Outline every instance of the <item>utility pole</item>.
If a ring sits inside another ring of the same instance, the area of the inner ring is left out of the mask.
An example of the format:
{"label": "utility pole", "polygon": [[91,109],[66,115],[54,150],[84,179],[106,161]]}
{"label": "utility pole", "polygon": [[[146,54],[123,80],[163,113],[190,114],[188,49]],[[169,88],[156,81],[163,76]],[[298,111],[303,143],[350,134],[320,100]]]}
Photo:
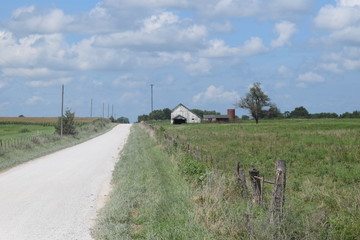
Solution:
{"label": "utility pole", "polygon": [[112,103],[112,112],[111,116],[114,117],[114,105]]}
{"label": "utility pole", "polygon": [[108,106],[108,117],[107,118],[111,117],[109,115],[109,103]]}
{"label": "utility pole", "polygon": [[104,104],[103,102],[102,111],[102,118],[104,118]]}
{"label": "utility pole", "polygon": [[90,116],[92,119],[92,115],[93,103],[93,99],[91,99],[91,103]]}
{"label": "utility pole", "polygon": [[151,86],[151,112],[153,112],[153,88],[154,84],[149,85]]}
{"label": "utility pole", "polygon": [[62,86],[62,96],[61,111],[61,127],[60,134],[62,138],[63,135],[63,119],[64,113],[63,115],[64,101],[64,83]]}

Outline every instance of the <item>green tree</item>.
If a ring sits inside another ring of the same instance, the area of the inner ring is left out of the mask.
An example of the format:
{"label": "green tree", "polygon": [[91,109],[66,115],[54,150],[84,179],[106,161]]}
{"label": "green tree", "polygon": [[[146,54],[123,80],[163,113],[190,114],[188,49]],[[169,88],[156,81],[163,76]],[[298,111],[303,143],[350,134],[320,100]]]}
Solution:
{"label": "green tree", "polygon": [[64,114],[63,118],[59,117],[56,125],[55,126],[55,130],[60,136],[61,134],[61,119],[63,122],[63,135],[74,135],[78,133],[76,129],[75,117],[75,113],[73,111],[73,114],[70,110],[66,110],[65,115]]}
{"label": "green tree", "polygon": [[257,125],[259,121],[259,119],[263,113],[263,107],[268,106],[270,106],[270,98],[262,91],[261,87],[261,83],[258,82],[253,84],[253,85],[250,89],[249,93],[247,93],[245,97],[241,97],[239,102],[236,105],[237,107],[250,110],[249,111],[249,112],[256,122]]}
{"label": "green tree", "polygon": [[129,119],[125,117],[121,117],[117,119],[116,122],[121,123],[125,123],[126,124],[130,123]]}
{"label": "green tree", "polygon": [[289,118],[306,118],[310,117],[310,115],[306,108],[302,106],[298,107],[297,107],[292,111],[291,111],[289,116],[291,117]]}
{"label": "green tree", "polygon": [[283,116],[280,111],[280,109],[276,106],[277,105],[272,103],[269,105],[270,107],[269,109],[264,111],[264,118],[269,119],[271,119],[282,118]]}

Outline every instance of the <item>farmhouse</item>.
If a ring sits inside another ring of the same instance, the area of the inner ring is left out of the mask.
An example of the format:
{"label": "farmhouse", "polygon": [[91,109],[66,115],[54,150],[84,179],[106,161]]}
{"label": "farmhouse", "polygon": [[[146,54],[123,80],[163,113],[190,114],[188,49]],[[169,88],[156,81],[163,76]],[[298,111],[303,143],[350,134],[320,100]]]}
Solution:
{"label": "farmhouse", "polygon": [[194,113],[192,112],[186,107],[182,104],[179,104],[172,110],[171,115],[171,124],[193,123],[199,123],[201,122],[201,118]]}

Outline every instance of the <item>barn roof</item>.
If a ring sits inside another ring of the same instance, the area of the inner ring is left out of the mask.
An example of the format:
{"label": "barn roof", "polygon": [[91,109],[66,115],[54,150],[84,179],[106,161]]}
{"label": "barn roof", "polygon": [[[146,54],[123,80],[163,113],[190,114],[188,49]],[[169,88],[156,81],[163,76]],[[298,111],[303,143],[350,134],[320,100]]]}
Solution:
{"label": "barn roof", "polygon": [[179,104],[174,108],[172,109],[172,113],[173,112],[178,108],[181,106],[183,107],[190,112],[201,119],[201,117],[196,114],[189,109],[184,105],[180,103],[181,104]]}

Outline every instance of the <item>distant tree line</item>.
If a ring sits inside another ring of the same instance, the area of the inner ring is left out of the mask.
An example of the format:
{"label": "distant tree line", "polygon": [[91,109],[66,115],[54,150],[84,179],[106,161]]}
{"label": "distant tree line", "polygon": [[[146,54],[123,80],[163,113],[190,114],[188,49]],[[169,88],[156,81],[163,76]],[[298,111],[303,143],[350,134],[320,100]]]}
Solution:
{"label": "distant tree line", "polygon": [[170,120],[171,116],[171,110],[169,108],[165,108],[161,110],[155,110],[150,113],[151,114],[146,115],[146,114],[138,116],[138,122],[144,121],[157,120]]}
{"label": "distant tree line", "polygon": [[111,122],[118,123],[122,123],[126,124],[130,123],[129,119],[125,117],[121,117],[116,119],[112,116],[110,118]]}

